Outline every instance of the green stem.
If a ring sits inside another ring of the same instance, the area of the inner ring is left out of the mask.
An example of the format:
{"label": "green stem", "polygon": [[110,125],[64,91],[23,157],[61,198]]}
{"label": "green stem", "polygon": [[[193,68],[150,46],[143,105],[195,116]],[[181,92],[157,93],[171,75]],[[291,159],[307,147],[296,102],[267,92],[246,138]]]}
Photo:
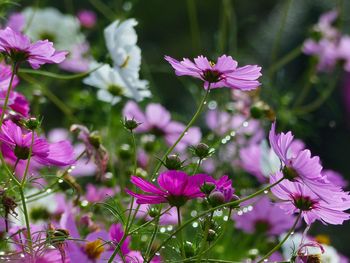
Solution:
{"label": "green stem", "polygon": [[278,54],[278,49],[279,51],[280,44],[282,37],[282,36],[287,19],[289,10],[292,2],[292,0],[287,0],[284,7],[282,15],[282,20],[280,24],[280,27],[276,35],[275,41],[274,41],[272,49],[271,64],[273,64]]}
{"label": "green stem", "polygon": [[213,217],[214,211],[212,211],[209,218],[207,219],[205,227],[204,236],[201,242],[201,244],[198,259],[196,261],[199,263],[201,260],[202,254],[203,256],[203,251],[207,250],[206,249],[207,241],[210,228],[210,225]]}
{"label": "green stem", "polygon": [[289,237],[294,231],[301,216],[301,212],[300,212],[297,217],[292,227],[287,234],[279,244],[278,244],[269,252],[262,258],[258,261],[258,263],[262,263],[263,262],[281,247]]}
{"label": "green stem", "polygon": [[206,91],[205,95],[200,103],[198,108],[197,110],[190,121],[187,125],[183,132],[181,133],[179,137],[176,141],[166,152],[158,163],[152,176],[151,179],[155,178],[154,177],[158,172],[162,164],[163,162],[164,164],[165,159],[174,149],[184,136],[192,125],[197,119],[199,116],[205,104],[207,99],[210,92],[210,84]]}
{"label": "green stem", "polygon": [[30,227],[29,218],[26,204],[26,200],[24,194],[22,186],[20,186],[19,189],[20,194],[22,203],[24,216],[25,218],[25,222],[27,230],[27,239],[30,252],[30,255],[33,255],[32,250],[33,250],[32,243],[32,239]]}
{"label": "green stem", "polygon": [[112,10],[112,9],[101,1],[99,0],[89,0],[90,3],[106,18],[111,21],[114,21],[117,17],[117,16]]}
{"label": "green stem", "polygon": [[189,18],[191,34],[192,38],[192,45],[195,52],[200,52],[201,48],[200,42],[201,44],[200,37],[200,32],[197,15],[196,6],[195,0],[187,0],[187,9]]}
{"label": "green stem", "polygon": [[51,72],[41,70],[25,69],[21,69],[19,70],[19,74],[23,73],[32,75],[36,75],[48,77],[58,79],[65,80],[69,80],[81,78],[86,76],[100,68],[102,66],[99,66],[95,68],[86,72],[82,72],[82,73],[66,75],[53,73]]}
{"label": "green stem", "polygon": [[269,78],[272,79],[275,72],[296,58],[301,54],[301,46],[298,46],[292,50],[276,62],[272,65],[270,67],[268,71]]}
{"label": "green stem", "polygon": [[148,257],[148,260],[146,260],[146,263],[149,263],[154,256],[156,252],[155,252],[152,254],[151,253],[152,246],[156,236],[157,232],[158,232],[159,224],[160,217],[156,217],[158,218],[155,221],[155,227],[154,227],[152,235],[149,243],[147,247],[146,254],[145,254],[147,259],[147,257],[147,256],[151,254],[151,256]]}
{"label": "green stem", "polygon": [[[186,257],[185,253],[184,244],[183,234],[182,231],[179,231],[178,233],[180,245],[180,248],[183,259],[184,258]],[[180,229],[181,225],[181,216],[180,207],[177,207],[177,212],[178,226]]]}
{"label": "green stem", "polygon": [[17,68],[17,64],[15,61],[12,66],[12,71],[10,80],[9,85],[7,90],[5,99],[4,104],[2,108],[2,111],[0,119],[0,126],[1,128],[5,115],[8,104],[9,98],[12,88],[13,81],[16,73]]}
{"label": "green stem", "polygon": [[333,77],[328,87],[324,92],[320,94],[317,99],[312,102],[308,104],[295,109],[295,113],[300,114],[304,114],[309,113],[319,108],[328,98],[332,93],[335,88],[337,87],[338,75],[337,75]]}
{"label": "green stem", "polygon": [[201,158],[199,158],[198,163],[197,163],[193,173],[194,176],[196,174],[198,170],[201,165],[201,163],[203,159]]}
{"label": "green stem", "polygon": [[24,74],[21,74],[21,77],[29,83],[38,87],[49,100],[59,109],[67,116],[70,121],[76,123],[80,123],[80,121],[75,117],[73,113],[66,104],[53,93],[47,88],[43,86],[36,82],[36,80],[28,75]]}
{"label": "green stem", "polygon": [[234,207],[245,201],[249,200],[269,190],[284,180],[284,177],[283,177],[274,183],[265,187],[250,195],[238,200],[226,203],[226,204],[219,205],[215,207],[209,209],[190,219],[183,224],[178,228],[163,241],[153,253],[149,259],[148,258],[149,262],[161,248],[163,246],[169,242],[172,238],[172,236],[176,235],[176,234],[188,225],[199,218],[204,216],[218,209],[226,207]]}

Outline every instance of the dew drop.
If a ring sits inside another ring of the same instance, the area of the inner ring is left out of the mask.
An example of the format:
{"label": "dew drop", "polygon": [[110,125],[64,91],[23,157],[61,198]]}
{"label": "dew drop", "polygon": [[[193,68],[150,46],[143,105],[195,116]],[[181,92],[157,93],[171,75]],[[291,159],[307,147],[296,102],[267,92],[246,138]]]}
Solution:
{"label": "dew drop", "polygon": [[65,181],[61,179],[60,180],[59,178],[58,183],[63,183]]}
{"label": "dew drop", "polygon": [[243,213],[247,213],[248,212],[248,208],[246,207],[243,208]]}
{"label": "dew drop", "polygon": [[265,189],[264,194],[268,194],[268,191],[266,190]]}
{"label": "dew drop", "polygon": [[252,211],[253,210],[253,206],[249,205],[248,207],[248,211]]}
{"label": "dew drop", "polygon": [[237,213],[238,216],[241,216],[243,213],[240,209]]}
{"label": "dew drop", "polygon": [[52,188],[51,190],[50,188],[46,190],[46,193],[51,193],[52,192]]}
{"label": "dew drop", "polygon": [[85,207],[90,203],[86,200],[83,200],[81,203],[81,206]]}
{"label": "dew drop", "polygon": [[199,224],[197,223],[199,222],[193,222],[192,225],[193,228],[197,228]]}
{"label": "dew drop", "polygon": [[228,221],[228,216],[224,216],[223,219],[224,221]]}
{"label": "dew drop", "polygon": [[161,233],[165,233],[166,232],[166,228],[165,227],[161,227],[160,230]]}
{"label": "dew drop", "polygon": [[207,101],[204,101],[204,105],[208,104],[207,103]]}
{"label": "dew drop", "polygon": [[248,127],[249,123],[246,121],[244,122],[243,122],[242,126],[244,127]]}
{"label": "dew drop", "polygon": [[237,132],[233,131],[229,134],[233,137],[237,134],[235,133]]}
{"label": "dew drop", "polygon": [[194,210],[190,212],[192,213],[190,214],[192,217],[196,217],[198,213],[196,212],[198,211]]}
{"label": "dew drop", "polygon": [[213,110],[217,108],[217,102],[215,101],[210,101],[208,104],[208,108],[211,110]]}
{"label": "dew drop", "polygon": [[173,225],[172,227],[171,225],[167,227],[168,232],[169,231],[172,231],[173,229]]}

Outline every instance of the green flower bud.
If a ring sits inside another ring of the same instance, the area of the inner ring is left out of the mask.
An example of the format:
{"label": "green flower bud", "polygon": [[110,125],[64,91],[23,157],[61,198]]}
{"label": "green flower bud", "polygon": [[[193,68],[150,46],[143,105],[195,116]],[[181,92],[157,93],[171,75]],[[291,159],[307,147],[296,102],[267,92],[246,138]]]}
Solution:
{"label": "green flower bud", "polygon": [[214,241],[216,239],[217,235],[216,231],[212,229],[209,229],[208,232],[207,237],[207,241],[210,242]]}
{"label": "green flower bud", "polygon": [[198,145],[192,148],[195,155],[201,159],[203,159],[208,157],[215,151],[208,146],[208,145],[203,143],[199,143]]}
{"label": "green flower bud", "polygon": [[214,207],[225,203],[225,199],[224,194],[219,191],[214,191],[212,192],[211,192],[208,198],[211,205]]}
{"label": "green flower bud", "polygon": [[216,187],[214,183],[210,182],[205,182],[204,184],[200,186],[200,188],[201,192],[207,195],[209,195],[215,188]]}
{"label": "green flower bud", "polygon": [[164,166],[169,170],[180,170],[182,167],[183,162],[181,160],[178,155],[174,154],[175,155],[171,155],[167,156],[165,161]]}
{"label": "green flower bud", "polygon": [[41,123],[42,122],[37,119],[33,117],[31,118],[30,118],[24,121],[24,124],[26,128],[33,131],[39,128],[41,124]]}
{"label": "green flower bud", "polygon": [[137,122],[134,118],[130,119],[125,118],[123,122],[122,122],[124,127],[131,132],[135,129],[141,124]]}

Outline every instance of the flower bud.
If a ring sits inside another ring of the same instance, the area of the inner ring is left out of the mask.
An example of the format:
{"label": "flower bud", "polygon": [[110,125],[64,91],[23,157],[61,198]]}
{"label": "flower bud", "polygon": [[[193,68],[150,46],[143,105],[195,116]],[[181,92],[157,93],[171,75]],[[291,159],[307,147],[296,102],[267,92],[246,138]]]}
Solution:
{"label": "flower bud", "polygon": [[24,121],[24,126],[28,129],[33,131],[39,128],[41,124],[41,120],[40,122],[37,118],[33,117],[31,118],[30,118]]}
{"label": "flower bud", "polygon": [[209,203],[214,207],[225,203],[225,197],[223,193],[219,191],[214,191],[210,193],[208,199],[209,199]]}
{"label": "flower bud", "polygon": [[94,148],[98,149],[102,143],[102,139],[100,134],[96,131],[92,132],[91,132],[88,137],[89,142]]}
{"label": "flower bud", "polygon": [[274,113],[272,109],[271,109],[269,105],[262,101],[259,101],[252,105],[252,106],[250,110],[250,113],[253,118],[257,119],[266,118],[270,119],[274,117]]}
{"label": "flower bud", "polygon": [[212,229],[209,229],[208,232],[207,237],[207,241],[210,242],[214,241],[216,239],[217,235],[216,231]]}
{"label": "flower bud", "polygon": [[216,187],[214,183],[210,182],[206,182],[200,186],[200,188],[201,192],[207,195],[209,195],[215,188]]}
{"label": "flower bud", "polygon": [[133,153],[131,148],[129,144],[122,144],[119,149],[118,151],[118,155],[121,159],[126,160],[130,159],[132,157]]}
{"label": "flower bud", "polygon": [[125,129],[129,130],[131,132],[135,129],[141,124],[137,122],[134,118],[131,119],[127,119],[126,116],[123,122],[122,120],[122,123]]}
{"label": "flower bud", "polygon": [[139,167],[136,169],[135,177],[136,176],[146,178],[148,175],[147,171],[146,171],[143,169]]}
{"label": "flower bud", "polygon": [[195,251],[194,244],[188,241],[186,241],[184,245],[184,249],[186,258],[189,258],[194,256],[195,255]]}
{"label": "flower bud", "polygon": [[166,158],[164,165],[168,170],[180,170],[182,167],[183,162],[181,160],[178,155],[174,154],[172,155],[168,155]]}
{"label": "flower bud", "polygon": [[213,153],[213,151],[208,145],[203,143],[199,143],[198,145],[192,148],[195,155],[201,159],[207,158],[209,156]]}
{"label": "flower bud", "polygon": [[156,143],[155,145],[155,136],[153,135],[145,135],[141,137],[141,142],[143,145],[144,150],[149,153],[154,151]]}
{"label": "flower bud", "polygon": [[158,209],[154,208],[150,208],[148,211],[149,216],[153,218],[156,218],[154,217],[158,216],[159,212]]}

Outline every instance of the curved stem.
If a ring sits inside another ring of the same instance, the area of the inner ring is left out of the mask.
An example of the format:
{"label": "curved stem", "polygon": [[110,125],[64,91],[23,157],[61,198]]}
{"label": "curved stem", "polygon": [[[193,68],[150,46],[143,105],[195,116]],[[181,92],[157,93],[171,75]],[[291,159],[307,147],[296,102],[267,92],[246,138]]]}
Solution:
{"label": "curved stem", "polygon": [[98,67],[88,71],[76,74],[66,75],[53,73],[51,72],[41,70],[25,69],[21,69],[20,68],[19,73],[24,73],[34,75],[38,75],[52,78],[64,80],[69,80],[81,78],[86,76],[100,68],[102,66],[98,66]]}
{"label": "curved stem", "polygon": [[300,211],[292,227],[287,234],[279,244],[278,244],[269,252],[262,258],[258,261],[258,263],[262,263],[266,259],[269,257],[281,247],[289,237],[294,231],[301,216],[301,212]]}
{"label": "curved stem", "polygon": [[269,78],[272,79],[273,76],[275,72],[299,56],[301,53],[302,48],[300,44],[299,46],[298,46],[285,55],[280,59],[272,65],[270,67],[268,71]]}
{"label": "curved stem", "polygon": [[8,105],[9,98],[12,88],[13,81],[16,73],[17,68],[17,64],[15,61],[12,66],[12,71],[10,80],[9,85],[7,90],[5,99],[4,104],[2,108],[2,110],[0,120],[0,126],[1,128],[4,119],[6,110]]}
{"label": "curved stem", "polygon": [[189,122],[184,130],[180,135],[176,141],[166,152],[158,163],[152,176],[151,179],[155,178],[154,177],[158,172],[163,162],[164,164],[165,159],[174,149],[184,136],[195,121],[196,121],[200,114],[205,104],[207,99],[210,92],[210,83],[209,86],[206,91],[205,95],[200,103],[198,108],[197,110],[190,121]]}
{"label": "curved stem", "polygon": [[199,218],[204,216],[209,213],[221,208],[228,207],[234,207],[245,201],[249,200],[267,191],[278,184],[284,180],[284,177],[283,177],[274,183],[263,188],[252,194],[241,199],[217,206],[209,209],[190,219],[183,224],[178,228],[163,241],[153,253],[149,259],[150,260],[154,257],[157,252],[161,249],[161,247],[168,243],[172,238],[172,236],[176,235],[176,234],[188,225]]}
{"label": "curved stem", "polygon": [[338,75],[336,75],[332,80],[329,85],[327,89],[322,93],[320,95],[317,99],[312,102],[308,104],[295,109],[295,113],[300,114],[310,113],[311,112],[319,108],[328,98],[332,93],[335,88],[337,87]]}

